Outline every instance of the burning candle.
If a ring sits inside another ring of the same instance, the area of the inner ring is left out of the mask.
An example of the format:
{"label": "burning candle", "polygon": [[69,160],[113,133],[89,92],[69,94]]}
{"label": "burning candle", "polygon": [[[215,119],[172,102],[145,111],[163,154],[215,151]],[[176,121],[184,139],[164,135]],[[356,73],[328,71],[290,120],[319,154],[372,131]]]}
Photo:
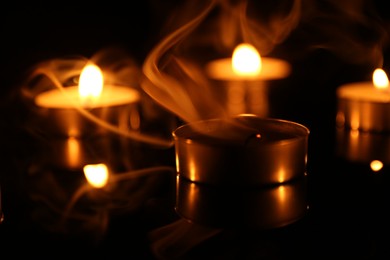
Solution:
{"label": "burning candle", "polygon": [[223,84],[227,87],[226,93],[227,107],[230,114],[234,115],[242,113],[254,113],[261,116],[268,116],[268,106],[267,89],[264,85],[265,81],[285,78],[290,74],[290,65],[285,61],[279,59],[266,57],[261,57],[255,47],[247,43],[242,43],[237,46],[233,52],[232,57],[214,60],[210,62],[206,65],[206,74],[212,79]]}
{"label": "burning candle", "polygon": [[337,91],[338,103],[336,119],[337,126],[349,128],[353,130],[357,130],[379,132],[386,132],[390,130],[390,95],[389,82],[386,73],[381,69],[376,69],[373,74],[372,81],[350,83],[339,87]]}
{"label": "burning candle", "polygon": [[133,127],[137,127],[138,117],[137,103],[140,99],[140,95],[138,91],[129,87],[112,85],[104,85],[104,81],[103,74],[99,67],[94,64],[90,63],[85,66],[80,75],[78,86],[61,87],[40,93],[35,98],[35,103],[38,108],[42,109],[41,113],[44,115],[48,122],[47,126],[49,131],[58,134],[68,136],[81,136],[92,132],[104,130],[104,127],[99,127],[99,124],[94,124],[91,120],[87,120],[95,117],[113,124],[119,125],[124,124],[128,127],[127,122],[122,122],[129,120],[133,123]]}
{"label": "burning candle", "polygon": [[247,43],[241,43],[234,50],[231,58],[225,58],[212,61],[207,64],[206,71],[211,78],[219,80],[236,81],[259,81],[279,79],[287,77],[290,73],[290,66],[287,62],[280,59],[265,57],[261,57],[257,50],[251,45]]}

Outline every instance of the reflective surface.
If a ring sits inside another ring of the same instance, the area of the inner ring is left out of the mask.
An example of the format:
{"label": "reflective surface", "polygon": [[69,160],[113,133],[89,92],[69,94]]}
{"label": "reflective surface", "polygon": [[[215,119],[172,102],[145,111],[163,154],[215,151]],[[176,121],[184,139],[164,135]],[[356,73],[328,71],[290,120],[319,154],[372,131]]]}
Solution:
{"label": "reflective surface", "polygon": [[[91,259],[264,259],[316,259],[321,258],[388,259],[390,255],[389,223],[390,173],[388,136],[344,135],[340,136],[336,127],[337,89],[343,83],[368,79],[378,62],[367,59],[377,52],[372,43],[380,42],[375,30],[363,41],[364,50],[353,52],[362,55],[351,57],[343,49],[310,48],[322,40],[323,33],[336,42],[337,47],[357,48],[355,38],[333,32],[342,24],[339,20],[331,30],[318,31],[313,22],[301,24],[286,41],[275,49],[275,54],[289,60],[292,69],[290,77],[270,82],[268,106],[270,116],[293,121],[307,126],[310,131],[305,192],[297,186],[284,188],[287,204],[283,204],[279,188],[241,196],[233,189],[224,194],[208,187],[192,187],[190,183],[177,183],[173,148],[161,149],[114,135],[103,138],[73,141],[51,138],[27,126],[33,124],[30,112],[20,98],[20,82],[28,68],[40,60],[77,52],[87,56],[109,43],[123,43],[137,57],[140,64],[159,36],[160,21],[167,19],[166,12],[174,9],[176,3],[153,6],[153,11],[144,2],[134,9],[121,8],[122,4],[105,5],[99,13],[105,17],[93,29],[85,20],[85,15],[75,11],[75,5],[69,5],[60,10],[31,4],[31,8],[11,7],[2,22],[6,40],[2,62],[1,137],[0,163],[1,209],[5,219],[0,225],[0,259],[14,259],[28,255],[33,258],[84,257]],[[100,163],[101,159],[110,167],[110,177],[107,186],[101,189],[93,188],[84,176],[82,165]],[[166,136],[179,120],[174,119],[164,110],[142,126],[143,131]],[[249,220],[261,226],[228,226],[218,220],[223,217],[241,223]],[[371,170],[371,160],[381,160],[384,166],[378,171]],[[225,204],[213,205],[215,196],[227,199]],[[387,68],[387,49],[383,46],[383,66]],[[11,25],[18,17],[26,18],[23,25]],[[365,30],[376,23],[359,23],[359,29]],[[237,203],[236,212],[231,212],[229,200]],[[69,21],[70,13],[75,20],[66,25],[55,20]],[[379,10],[384,17],[388,13],[383,5]],[[338,10],[355,10],[349,6]],[[151,111],[148,103],[144,111]],[[144,11],[153,13],[144,17]],[[47,21],[53,21],[53,26],[47,25]]]}

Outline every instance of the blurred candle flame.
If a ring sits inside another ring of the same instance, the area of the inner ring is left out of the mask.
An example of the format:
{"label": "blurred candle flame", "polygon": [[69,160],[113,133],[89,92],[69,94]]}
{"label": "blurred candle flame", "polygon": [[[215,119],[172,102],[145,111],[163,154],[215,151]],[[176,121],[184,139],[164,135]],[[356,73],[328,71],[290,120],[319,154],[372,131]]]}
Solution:
{"label": "blurred candle flame", "polygon": [[104,187],[107,183],[108,179],[108,169],[106,165],[102,163],[100,164],[89,164],[84,166],[83,170],[87,180],[89,184],[96,188],[100,188]]}
{"label": "blurred candle flame", "polygon": [[246,76],[255,76],[259,75],[262,67],[261,57],[255,47],[250,44],[246,43],[240,43],[235,49],[232,56],[232,68],[235,73],[239,75]]}
{"label": "blurred candle flame", "polygon": [[83,69],[80,75],[79,82],[79,97],[84,101],[92,101],[97,100],[100,96],[103,90],[103,75],[101,69],[97,66],[95,64],[89,63]]}
{"label": "blurred candle flame", "polygon": [[386,72],[382,69],[378,68],[374,70],[373,75],[373,81],[375,88],[380,89],[388,89],[389,81]]}

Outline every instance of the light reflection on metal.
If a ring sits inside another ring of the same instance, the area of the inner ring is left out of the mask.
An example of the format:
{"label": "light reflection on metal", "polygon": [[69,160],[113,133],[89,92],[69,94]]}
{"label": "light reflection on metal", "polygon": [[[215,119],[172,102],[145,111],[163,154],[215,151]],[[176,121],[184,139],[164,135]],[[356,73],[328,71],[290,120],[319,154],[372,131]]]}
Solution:
{"label": "light reflection on metal", "polygon": [[282,183],[286,181],[286,175],[287,175],[285,170],[282,166],[277,172],[278,178],[279,179],[279,183]]}

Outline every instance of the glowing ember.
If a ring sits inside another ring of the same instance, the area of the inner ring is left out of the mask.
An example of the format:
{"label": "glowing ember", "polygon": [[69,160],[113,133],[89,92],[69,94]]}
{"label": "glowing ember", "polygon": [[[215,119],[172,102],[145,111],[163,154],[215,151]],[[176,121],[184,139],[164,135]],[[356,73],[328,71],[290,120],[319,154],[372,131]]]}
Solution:
{"label": "glowing ember", "polygon": [[373,74],[373,82],[375,87],[379,89],[388,89],[389,81],[387,76],[384,70],[383,70],[379,68],[375,70]]}
{"label": "glowing ember", "polygon": [[251,45],[246,43],[242,43],[237,46],[234,51],[232,57],[232,67],[234,72],[239,75],[252,76],[259,76],[262,66],[261,58],[258,52],[255,47]]}
{"label": "glowing ember", "polygon": [[104,187],[107,183],[108,179],[108,169],[106,165],[104,164],[88,164],[90,165],[85,165],[83,169],[87,180],[92,186],[96,188],[100,188]]}
{"label": "glowing ember", "polygon": [[99,67],[91,63],[87,65],[86,65],[82,71],[79,80],[79,95],[82,100],[87,101],[85,100],[92,101],[93,101],[99,98],[103,90],[103,83],[104,81],[102,72]]}

